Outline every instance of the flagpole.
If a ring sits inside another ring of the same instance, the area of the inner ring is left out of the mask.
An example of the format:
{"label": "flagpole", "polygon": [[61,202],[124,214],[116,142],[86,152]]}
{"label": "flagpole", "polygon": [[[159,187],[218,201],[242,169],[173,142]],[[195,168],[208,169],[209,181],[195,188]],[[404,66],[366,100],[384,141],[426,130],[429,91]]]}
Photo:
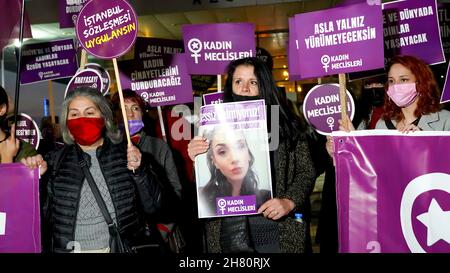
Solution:
{"label": "flagpole", "polygon": [[19,47],[15,48],[17,62],[16,79],[15,99],[14,114],[14,124],[16,124],[17,120],[18,109],[19,103],[19,94],[20,86],[21,72],[20,74],[21,66],[21,57],[22,49],[21,51],[23,40],[24,30],[24,22],[25,4],[25,0],[22,0],[21,13],[20,21],[19,40]]}

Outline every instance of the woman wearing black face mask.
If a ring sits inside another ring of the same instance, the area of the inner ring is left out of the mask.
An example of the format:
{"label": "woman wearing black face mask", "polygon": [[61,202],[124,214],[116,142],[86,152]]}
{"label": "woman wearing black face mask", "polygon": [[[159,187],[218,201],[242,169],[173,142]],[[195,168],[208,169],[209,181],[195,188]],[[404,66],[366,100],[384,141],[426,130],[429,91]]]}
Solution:
{"label": "woman wearing black face mask", "polygon": [[13,124],[11,128],[10,132],[7,132],[8,126],[6,117],[8,112],[8,97],[6,92],[0,85],[0,163],[6,163],[19,162],[24,157],[36,155],[36,152],[33,146],[25,142],[21,141],[15,137],[15,125]]}
{"label": "woman wearing black face mask", "polygon": [[385,92],[384,88],[385,76],[378,76],[380,77],[371,78],[364,81],[364,85],[362,90],[361,97],[356,103],[355,112],[355,116],[352,122],[357,130],[375,129],[375,125],[380,118],[383,113],[383,104],[384,100]]}
{"label": "woman wearing black face mask", "polygon": [[[315,182],[315,171],[304,132],[300,122],[288,107],[286,102],[280,95],[270,72],[264,63],[255,58],[245,58],[230,62],[227,71],[227,78],[224,90],[224,101],[229,102],[259,99],[264,99],[270,114],[271,106],[278,106],[279,123],[268,127],[279,126],[279,135],[271,136],[271,140],[278,137],[279,143],[275,150],[270,152],[271,160],[271,169],[274,198],[267,201],[258,209],[259,215],[230,217],[210,219],[206,221],[206,232],[207,252],[223,253],[232,252],[255,252],[266,253],[283,252],[287,253],[312,252],[309,231],[309,198]],[[199,154],[207,152],[209,148],[209,144],[205,138],[196,136],[189,144],[188,153],[192,160]],[[294,215],[297,212],[304,214],[303,224],[295,220]],[[230,233],[240,232],[239,237]],[[239,240],[235,238],[246,238],[246,240]]]}
{"label": "woman wearing black face mask", "polygon": [[[109,104],[103,96],[95,89],[83,87],[71,91],[62,104],[61,129],[65,144],[64,148],[50,152],[46,155],[45,160],[39,155],[21,160],[25,165],[31,168],[39,167],[43,176],[41,182],[43,195],[47,198],[43,201],[43,236],[44,250],[52,252],[71,252],[74,245],[79,245],[80,249],[74,250],[85,252],[106,253],[111,251],[111,232],[103,213],[88,181],[90,172],[92,177],[91,181],[96,184],[107,210],[121,237],[133,244],[138,244],[144,229],[143,217],[154,213],[160,206],[160,187],[151,169],[151,165],[134,145],[127,146],[113,121],[113,116]],[[83,160],[87,164],[80,164]]]}

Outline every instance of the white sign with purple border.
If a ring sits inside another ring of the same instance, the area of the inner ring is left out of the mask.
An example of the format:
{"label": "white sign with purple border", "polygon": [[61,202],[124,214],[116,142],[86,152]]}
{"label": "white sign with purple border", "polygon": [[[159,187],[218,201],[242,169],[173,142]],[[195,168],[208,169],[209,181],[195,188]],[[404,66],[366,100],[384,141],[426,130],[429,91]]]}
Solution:
{"label": "white sign with purple border", "polygon": [[259,207],[268,200],[272,198],[272,189],[270,161],[268,141],[266,107],[263,99],[251,101],[213,104],[205,105],[200,108],[200,122],[199,135],[208,139],[210,146],[208,152],[198,155],[195,159],[195,169],[198,203],[198,218],[225,217],[223,216],[256,214]]}

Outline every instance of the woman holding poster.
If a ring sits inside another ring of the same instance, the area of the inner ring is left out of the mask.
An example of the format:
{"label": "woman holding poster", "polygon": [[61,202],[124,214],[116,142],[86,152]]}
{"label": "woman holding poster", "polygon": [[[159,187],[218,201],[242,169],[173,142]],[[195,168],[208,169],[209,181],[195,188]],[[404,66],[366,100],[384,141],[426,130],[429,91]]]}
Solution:
{"label": "woman holding poster", "polygon": [[[132,246],[142,243],[145,226],[142,220],[143,216],[155,213],[160,207],[160,187],[146,159],[134,145],[127,146],[113,121],[113,115],[108,102],[98,90],[87,87],[80,87],[69,93],[63,102],[61,118],[61,129],[65,144],[64,148],[48,153],[45,160],[39,155],[21,160],[25,165],[31,168],[40,167],[43,176],[41,182],[45,199],[43,206],[43,234],[44,250],[52,252],[83,252],[106,253],[114,250],[111,238],[117,238],[113,232],[118,232],[122,238]],[[104,207],[98,200],[103,199]],[[106,224],[110,219],[112,224]]]}
{"label": "woman holding poster", "polygon": [[[289,109],[286,102],[280,95],[270,72],[264,64],[255,57],[236,60],[230,63],[227,70],[227,78],[224,90],[224,101],[229,102],[260,99],[264,99],[270,114],[271,106],[277,106],[279,117],[279,133],[271,136],[271,147],[275,141],[275,150],[270,152],[270,165],[274,197],[265,202],[259,207],[257,215],[226,217],[209,219],[206,223],[206,251],[215,253],[242,252],[274,253],[279,252],[295,253],[311,251],[309,228],[309,208],[308,203],[315,179],[315,172],[306,139],[299,121],[295,115]],[[188,152],[192,160],[198,155],[206,152],[215,147],[210,147],[211,142],[205,138],[197,136],[189,143]],[[306,216],[302,223],[294,218],[295,212],[299,212]],[[272,132],[277,131],[272,124]],[[238,229],[239,234],[235,234]]]}

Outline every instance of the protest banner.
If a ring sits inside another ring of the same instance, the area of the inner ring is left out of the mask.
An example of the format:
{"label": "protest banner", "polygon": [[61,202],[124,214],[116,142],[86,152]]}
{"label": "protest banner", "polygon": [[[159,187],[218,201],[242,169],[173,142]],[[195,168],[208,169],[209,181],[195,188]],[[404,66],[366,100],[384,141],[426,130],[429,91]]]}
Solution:
{"label": "protest banner", "polygon": [[442,46],[442,42],[440,34],[438,15],[436,0],[410,0],[406,1],[395,1],[387,3],[383,3],[383,16],[384,36],[385,58],[387,58],[386,62],[396,55],[410,55],[418,57],[430,65],[445,62],[445,58]]}
{"label": "protest banner", "polygon": [[335,153],[337,198],[339,230],[339,252],[361,253],[368,252],[399,253],[450,252],[450,167],[448,163],[450,159],[450,132],[430,132],[420,131],[409,134],[403,134],[394,130],[369,130],[371,131],[333,132],[333,140]]}
{"label": "protest banner", "polygon": [[223,92],[217,92],[213,93],[205,94],[203,96],[203,101],[204,105],[212,104],[216,104],[221,103],[223,102],[223,98],[224,94]]}
{"label": "protest banner", "polygon": [[66,39],[63,40],[31,44],[26,44],[22,46],[21,71],[21,84],[28,84],[36,82],[52,80],[62,78],[72,77],[76,73],[78,66],[75,47],[73,39]]}
{"label": "protest banner", "polygon": [[83,6],[88,0],[60,0],[58,1],[59,13],[59,24],[60,28],[70,28],[74,27],[79,13]]}
{"label": "protest banner", "polygon": [[174,54],[172,55],[166,55],[156,56],[144,59],[138,59],[119,61],[120,78],[123,88],[132,90],[138,94],[151,106],[159,106],[180,104],[185,103],[189,103],[193,101],[192,84],[185,64],[183,54]]}
{"label": "protest banner", "polygon": [[66,88],[64,96],[65,98],[69,92],[79,87],[90,87],[96,89],[100,92],[104,89],[103,84],[102,78],[99,72],[96,70],[88,68],[89,69],[83,69],[78,71],[72,78],[67,85]]}
{"label": "protest banner", "polygon": [[272,198],[272,189],[266,115],[266,107],[263,99],[253,101],[204,105],[200,109],[200,123],[199,134],[210,140],[210,148],[207,153],[198,155],[195,159],[195,168],[198,202],[198,218],[220,217],[234,215],[243,215],[256,214],[259,207],[266,201]]}
{"label": "protest banner", "polygon": [[101,91],[104,96],[108,93],[110,87],[111,79],[108,71],[100,65],[96,63],[88,63],[83,67],[89,69],[93,69],[97,71],[101,75],[102,85],[103,83]]}
{"label": "protest banner", "polygon": [[184,48],[183,41],[179,40],[163,39],[159,38],[141,37],[137,37],[134,48],[135,54],[134,53],[135,59],[141,59],[168,54],[178,54],[184,52]]}
{"label": "protest banner", "polygon": [[0,175],[1,179],[0,196],[0,253],[41,253],[40,213],[39,196],[39,180],[38,169],[31,170],[21,163],[8,163],[4,164],[0,164]]}
{"label": "protest banner", "polygon": [[[136,39],[138,30],[138,23],[137,16],[131,5],[126,0],[112,0],[108,1],[96,0],[91,0],[85,4],[78,16],[76,26],[76,34],[79,41],[83,48],[89,53],[101,59],[112,59],[114,68],[124,124],[128,145],[132,145],[130,137],[121,84],[118,66],[116,58],[125,54],[133,45]],[[82,57],[82,69],[86,58],[83,50]]]}
{"label": "protest banner", "polygon": [[248,23],[220,23],[218,24],[205,24],[183,25],[182,30],[186,60],[186,62],[189,74],[200,75],[215,75],[222,74],[225,70],[230,61],[247,57],[256,57],[256,49],[254,35],[254,24]]}
{"label": "protest banner", "polygon": [[381,10],[381,5],[369,5],[367,2],[335,8],[307,13],[296,14],[294,18],[294,29],[295,31],[293,44],[296,47],[290,49],[298,52],[290,52],[290,56],[299,58],[292,61],[290,63],[298,62],[300,75],[302,79],[374,69],[384,67],[383,32]]}
{"label": "protest banner", "polygon": [[[325,135],[329,135],[334,131],[340,130],[338,120],[341,118],[342,106],[340,99],[340,86],[337,84],[324,84],[322,85],[317,85],[310,90],[304,99],[303,108],[303,115],[310,125],[319,133]],[[346,110],[351,120],[353,119],[355,111],[355,106],[354,101],[349,91],[345,89],[347,98],[346,101]]]}

